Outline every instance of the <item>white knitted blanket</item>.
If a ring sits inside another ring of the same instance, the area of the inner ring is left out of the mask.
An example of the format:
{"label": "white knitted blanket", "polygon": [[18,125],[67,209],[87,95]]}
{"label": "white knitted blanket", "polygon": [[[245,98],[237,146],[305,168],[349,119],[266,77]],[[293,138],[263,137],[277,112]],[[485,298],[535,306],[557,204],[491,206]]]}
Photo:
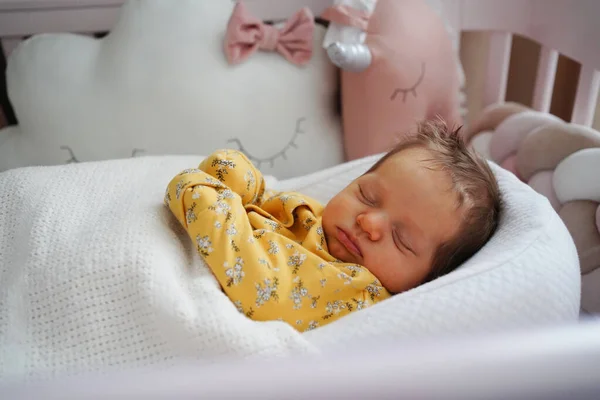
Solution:
{"label": "white knitted blanket", "polygon": [[[256,323],[239,314],[198,256],[193,245],[162,202],[164,190],[171,178],[182,170],[198,164],[200,157],[147,157],[65,166],[21,169],[0,173],[0,383],[12,377],[29,380],[84,373],[121,371],[129,368],[179,364],[190,359],[211,363],[218,357],[284,356],[291,353],[326,353],[331,347],[356,349],[361,340],[368,345],[385,337],[423,338],[427,336],[486,332],[576,321],[580,302],[580,275],[576,249],[566,228],[547,200],[509,173],[495,166],[505,204],[498,231],[486,246],[457,271],[303,335],[281,322]],[[296,190],[325,202],[373,163],[377,156],[351,162],[314,174],[283,181],[270,180],[267,186],[282,190]]]}
{"label": "white knitted blanket", "polygon": [[21,169],[0,173],[0,381],[13,377],[36,379],[165,363],[172,364],[187,359],[210,360],[217,356],[279,356],[295,351],[309,352],[314,348],[291,327],[279,322],[256,323],[241,315],[223,293],[185,234],[162,203],[164,190],[172,177],[183,169],[198,164],[199,157],[150,157],[136,159],[53,167]]}

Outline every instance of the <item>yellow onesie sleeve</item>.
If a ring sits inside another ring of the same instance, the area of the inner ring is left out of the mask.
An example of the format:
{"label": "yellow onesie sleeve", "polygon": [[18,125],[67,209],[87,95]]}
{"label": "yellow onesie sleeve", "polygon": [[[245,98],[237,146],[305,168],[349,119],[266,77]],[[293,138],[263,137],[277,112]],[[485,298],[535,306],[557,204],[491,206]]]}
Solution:
{"label": "yellow onesie sleeve", "polygon": [[234,192],[240,196],[244,206],[250,204],[255,204],[262,198],[265,191],[265,184],[263,175],[251,162],[243,153],[235,150],[218,150],[201,162],[198,169],[216,178]]}
{"label": "yellow onesie sleeve", "polygon": [[[183,226],[228,296],[240,311],[252,319],[260,321],[284,320],[302,332],[333,321],[352,311],[363,308],[387,296],[385,291],[368,271],[358,266],[354,267],[327,261],[299,244],[292,233],[282,234],[283,227],[276,221],[271,224],[261,224],[261,229],[254,229],[244,206],[260,199],[265,188],[262,176],[240,152],[228,151],[214,154],[200,164],[200,168],[184,171],[173,179],[168,186],[165,202]],[[310,232],[310,240],[319,241],[323,231],[316,228]]]}

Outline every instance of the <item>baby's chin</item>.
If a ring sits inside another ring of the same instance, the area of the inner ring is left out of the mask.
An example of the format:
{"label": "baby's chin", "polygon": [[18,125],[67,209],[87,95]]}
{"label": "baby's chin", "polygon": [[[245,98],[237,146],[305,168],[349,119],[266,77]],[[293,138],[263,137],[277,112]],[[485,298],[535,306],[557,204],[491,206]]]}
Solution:
{"label": "baby's chin", "polygon": [[343,262],[346,263],[350,262],[342,250],[344,250],[340,247],[342,247],[339,243],[335,242],[329,247],[331,255],[338,260]]}

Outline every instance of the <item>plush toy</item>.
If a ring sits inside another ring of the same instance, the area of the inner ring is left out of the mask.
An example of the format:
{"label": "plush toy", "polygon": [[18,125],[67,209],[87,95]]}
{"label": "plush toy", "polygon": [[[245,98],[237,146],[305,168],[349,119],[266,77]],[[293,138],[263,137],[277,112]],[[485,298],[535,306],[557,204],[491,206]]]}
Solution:
{"label": "plush toy", "polygon": [[589,312],[600,313],[600,180],[597,175],[600,168],[600,132],[586,127],[566,122],[549,114],[538,112],[516,103],[503,103],[488,106],[471,126],[467,135],[472,146],[478,151],[512,172],[538,192],[546,196],[565,224],[574,240],[579,256],[583,283],[582,298],[582,308]]}
{"label": "plush toy", "polygon": [[18,127],[0,131],[0,170],[29,165],[44,165],[149,155],[180,154],[205,155],[224,147],[240,149],[266,174],[284,178],[313,172],[344,161],[340,121],[334,107],[338,86],[337,68],[331,64],[322,45],[326,27],[314,24],[313,16],[307,8],[299,11],[273,27],[254,17],[244,4],[229,1],[201,0],[191,1],[133,0],[125,3],[118,21],[109,34],[102,39],[70,34],[51,34],[35,36],[21,44],[12,54],[8,62],[7,82],[10,99],[19,122]]}
{"label": "plush toy", "polygon": [[460,91],[462,72],[455,47],[442,18],[425,0],[337,0],[333,6],[325,10],[321,17],[332,22],[324,44],[333,63],[342,68],[342,113],[346,154],[349,160],[388,150],[402,134],[409,134],[417,121],[441,116],[452,126],[458,127],[462,122],[460,111]]}

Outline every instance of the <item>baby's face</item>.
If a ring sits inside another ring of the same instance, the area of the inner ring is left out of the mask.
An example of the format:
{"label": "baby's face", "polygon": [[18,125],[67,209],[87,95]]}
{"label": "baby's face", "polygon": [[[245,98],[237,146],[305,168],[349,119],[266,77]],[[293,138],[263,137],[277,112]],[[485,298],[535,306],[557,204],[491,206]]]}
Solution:
{"label": "baby's face", "polygon": [[458,230],[461,214],[457,207],[457,196],[452,192],[450,176],[445,172],[434,169],[425,161],[433,156],[428,150],[421,148],[410,148],[401,151],[388,159],[376,170],[361,176],[334,197],[327,205],[323,213],[323,226],[330,254],[343,262],[361,264],[377,277],[385,288],[392,293],[398,293],[418,286],[430,272],[434,254],[439,245],[454,237]]}

